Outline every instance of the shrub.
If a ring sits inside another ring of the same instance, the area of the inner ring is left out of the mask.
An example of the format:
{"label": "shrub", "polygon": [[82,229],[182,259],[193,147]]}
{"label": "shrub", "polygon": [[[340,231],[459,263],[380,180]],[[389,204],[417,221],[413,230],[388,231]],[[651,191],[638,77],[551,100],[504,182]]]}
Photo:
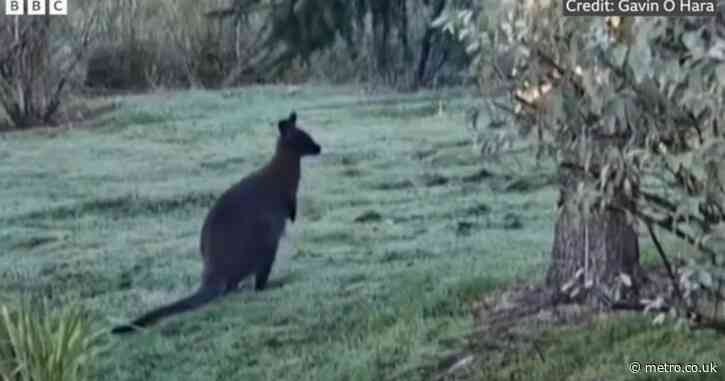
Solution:
{"label": "shrub", "polygon": [[58,312],[51,312],[46,304],[41,305],[26,305],[13,312],[4,306],[0,309],[0,381],[80,381],[89,380],[97,353],[97,334],[91,333],[90,325],[83,311],[78,307],[66,308]]}
{"label": "shrub", "polygon": [[103,45],[98,47],[91,52],[87,64],[86,85],[92,87],[101,87],[120,90],[143,89],[147,87],[146,68],[148,59],[146,58],[150,53],[144,44],[125,44],[123,45]]}

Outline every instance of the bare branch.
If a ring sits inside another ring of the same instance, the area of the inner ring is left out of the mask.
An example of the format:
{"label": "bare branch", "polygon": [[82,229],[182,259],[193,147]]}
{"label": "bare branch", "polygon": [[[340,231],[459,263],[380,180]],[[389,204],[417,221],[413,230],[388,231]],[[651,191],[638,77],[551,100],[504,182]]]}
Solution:
{"label": "bare branch", "polygon": [[704,245],[695,238],[681,229],[673,225],[673,219],[670,217],[662,220],[658,220],[653,217],[641,212],[637,210],[619,208],[617,209],[628,210],[647,224],[654,224],[672,233],[679,238],[685,241],[702,252],[710,256],[716,255],[716,252],[711,248]]}
{"label": "bare branch", "polygon": [[651,224],[646,224],[648,230],[652,239],[665,267],[676,295],[681,303],[685,304],[685,300],[679,286],[679,283],[675,275],[672,267],[653,228]]}
{"label": "bare branch", "polygon": [[44,112],[42,117],[44,122],[48,123],[59,107],[61,102],[61,95],[69,77],[83,57],[87,50],[91,42],[91,32],[97,21],[99,16],[99,7],[97,4],[91,15],[86,21],[81,32],[81,43],[75,54],[74,59],[69,66],[61,76],[50,98],[50,101]]}

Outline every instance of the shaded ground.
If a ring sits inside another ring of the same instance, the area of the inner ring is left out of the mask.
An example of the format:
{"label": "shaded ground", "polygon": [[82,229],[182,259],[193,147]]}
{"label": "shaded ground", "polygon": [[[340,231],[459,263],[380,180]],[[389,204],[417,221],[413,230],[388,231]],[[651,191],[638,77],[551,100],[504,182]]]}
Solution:
{"label": "shaded ground", "polygon": [[[576,304],[554,304],[546,302],[550,297],[551,289],[529,285],[500,289],[489,293],[473,306],[474,323],[467,348],[450,356],[437,364],[437,371],[431,379],[442,380],[676,380],[684,379],[722,380],[723,336],[711,330],[688,330],[686,321],[676,321],[671,317],[662,324],[653,324],[656,313],[644,315],[640,312],[606,311]],[[649,288],[666,286],[669,281],[664,269],[649,268]],[[648,365],[671,364],[669,371],[649,371],[644,367]],[[671,366],[703,366],[700,372],[688,368],[682,371]],[[641,368],[629,368],[635,362]]]}

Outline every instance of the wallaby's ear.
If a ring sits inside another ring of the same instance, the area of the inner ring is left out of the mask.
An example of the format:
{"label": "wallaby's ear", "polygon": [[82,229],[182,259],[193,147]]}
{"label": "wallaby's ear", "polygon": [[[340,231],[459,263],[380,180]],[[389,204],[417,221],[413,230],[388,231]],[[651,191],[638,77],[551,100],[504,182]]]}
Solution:
{"label": "wallaby's ear", "polygon": [[288,122],[291,126],[295,126],[296,124],[296,122],[297,116],[295,111],[292,111],[288,119]]}

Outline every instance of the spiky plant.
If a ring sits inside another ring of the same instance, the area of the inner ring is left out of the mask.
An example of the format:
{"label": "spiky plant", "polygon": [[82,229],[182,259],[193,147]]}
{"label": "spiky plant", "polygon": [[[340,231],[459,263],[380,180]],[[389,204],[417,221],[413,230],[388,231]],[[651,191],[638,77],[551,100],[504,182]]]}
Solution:
{"label": "spiky plant", "polygon": [[53,312],[45,303],[33,305],[27,304],[12,311],[6,306],[0,307],[0,381],[80,381],[89,380],[98,351],[98,333],[93,333],[86,315],[81,308],[71,307]]}

